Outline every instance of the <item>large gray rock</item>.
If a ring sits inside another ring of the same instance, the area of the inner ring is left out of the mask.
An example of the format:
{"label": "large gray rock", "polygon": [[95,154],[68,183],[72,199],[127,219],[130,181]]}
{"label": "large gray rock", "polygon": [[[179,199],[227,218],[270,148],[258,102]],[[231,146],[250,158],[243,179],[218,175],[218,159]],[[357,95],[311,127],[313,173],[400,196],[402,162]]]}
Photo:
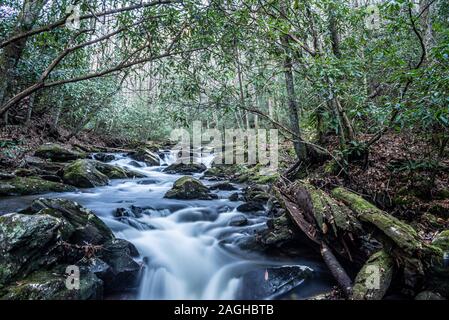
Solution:
{"label": "large gray rock", "polygon": [[23,278],[27,276],[32,272],[37,270],[44,265],[51,265],[57,259],[48,254],[57,248],[56,242],[59,240],[59,232],[63,226],[63,222],[59,219],[48,215],[40,215],[8,214],[0,217],[0,289],[10,282],[19,278]]}
{"label": "large gray rock", "polygon": [[175,182],[173,188],[166,193],[164,197],[166,198],[186,200],[193,199],[209,200],[217,198],[217,195],[210,193],[209,189],[205,186],[198,180],[191,177],[182,177]]}
{"label": "large gray rock", "polygon": [[142,147],[137,149],[137,150],[133,152],[128,154],[132,159],[138,161],[146,163],[149,166],[159,166],[160,164],[160,160],[158,155],[154,152],[146,148]]}
{"label": "large gray rock", "polygon": [[63,238],[70,243],[81,245],[87,243],[95,245],[102,244],[115,238],[114,237],[112,232],[103,221],[98,218],[93,212],[72,201],[64,199],[38,199],[32,202],[30,207],[22,211],[22,213],[33,214],[45,214],[62,220],[64,223],[60,231]]}
{"label": "large gray rock", "polygon": [[[13,213],[0,217],[0,299],[100,299],[103,293],[135,288],[140,272],[141,266],[132,258],[138,255],[137,249],[131,244],[124,240],[116,239],[109,228],[89,210],[72,201],[60,199],[40,199],[34,201],[30,207],[18,213]],[[79,268],[81,275],[80,290],[70,290],[65,286],[66,268],[73,265]]]}

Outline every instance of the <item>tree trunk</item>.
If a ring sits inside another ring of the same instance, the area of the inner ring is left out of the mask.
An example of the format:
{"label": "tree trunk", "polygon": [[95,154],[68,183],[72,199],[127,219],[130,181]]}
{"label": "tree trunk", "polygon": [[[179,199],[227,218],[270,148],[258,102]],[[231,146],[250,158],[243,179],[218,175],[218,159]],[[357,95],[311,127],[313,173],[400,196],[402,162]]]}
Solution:
{"label": "tree trunk", "polygon": [[30,97],[28,105],[26,121],[27,126],[31,120],[33,111],[34,104],[35,98],[35,94],[32,94]]}
{"label": "tree trunk", "polygon": [[289,111],[290,126],[292,131],[296,134],[294,145],[295,151],[298,159],[306,159],[306,150],[305,146],[301,141],[301,133],[299,123],[298,108],[296,98],[294,83],[292,64],[292,61],[288,47],[288,36],[282,36],[281,42],[285,48],[284,68],[284,72],[287,95]]}
{"label": "tree trunk", "polygon": [[[346,142],[353,141],[355,138],[353,129],[349,119],[340,101],[338,96],[336,96],[330,87],[331,92],[332,99],[331,103],[339,119],[342,129],[341,135],[342,134],[346,135],[344,139]],[[332,51],[334,55],[337,59],[341,59],[340,43],[340,39],[335,11],[334,4],[330,4],[328,8],[328,27],[331,39]],[[330,80],[326,82],[331,86]]]}
{"label": "tree trunk", "polygon": [[[3,77],[0,77],[0,105],[3,105],[9,98],[13,96],[13,92],[12,91],[16,84],[18,77],[17,67],[27,43],[27,38],[23,38],[11,43],[5,47],[4,46],[3,52],[0,58],[0,73]],[[12,36],[18,35],[31,30],[43,7],[48,0],[25,0],[22,10],[19,16],[14,30]],[[7,119],[7,112],[5,115],[5,119]]]}

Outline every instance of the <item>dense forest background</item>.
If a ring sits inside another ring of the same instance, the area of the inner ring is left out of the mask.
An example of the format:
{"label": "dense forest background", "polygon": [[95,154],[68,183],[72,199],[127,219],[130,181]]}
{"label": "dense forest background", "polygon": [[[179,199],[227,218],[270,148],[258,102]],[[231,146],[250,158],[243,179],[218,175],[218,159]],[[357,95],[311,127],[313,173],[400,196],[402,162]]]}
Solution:
{"label": "dense forest background", "polygon": [[[164,138],[175,126],[190,124],[192,120],[202,120],[205,127],[278,127],[287,135],[313,142],[323,142],[326,134],[338,135],[340,151],[371,146],[388,130],[420,130],[424,139],[434,138],[441,147],[445,143],[448,123],[448,82],[449,36],[448,25],[449,9],[445,1],[299,1],[85,1],[2,1],[0,5],[1,72],[0,93],[2,125],[25,125],[31,120],[44,118],[55,128],[61,125],[71,130],[74,136],[84,128],[98,133],[144,139]],[[67,17],[74,17],[77,8],[81,16],[78,29],[66,24]]]}

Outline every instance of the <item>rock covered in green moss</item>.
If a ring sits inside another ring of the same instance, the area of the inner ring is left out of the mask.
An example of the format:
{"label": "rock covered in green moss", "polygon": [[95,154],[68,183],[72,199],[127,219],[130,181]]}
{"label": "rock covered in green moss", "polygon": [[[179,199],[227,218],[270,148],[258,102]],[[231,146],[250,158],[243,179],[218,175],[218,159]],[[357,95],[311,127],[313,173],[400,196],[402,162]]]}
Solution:
{"label": "rock covered in green moss", "polygon": [[246,201],[258,202],[262,203],[266,203],[270,197],[269,192],[268,194],[269,189],[268,186],[263,185],[259,184],[253,184],[244,189],[244,190],[243,194]]}
{"label": "rock covered in green moss", "polygon": [[80,159],[64,167],[63,172],[63,181],[68,184],[82,188],[89,188],[107,185],[109,183],[109,179],[114,179],[137,178],[144,177],[144,175],[127,169],[93,160],[84,159]]}
{"label": "rock covered in green moss", "polygon": [[58,162],[58,161],[63,162],[84,158],[86,157],[86,154],[71,150],[66,147],[59,144],[53,143],[46,143],[39,147],[35,152],[35,156],[39,157],[43,159],[49,159]]}
{"label": "rock covered in green moss", "polygon": [[370,257],[357,275],[353,286],[351,299],[356,300],[379,300],[383,298],[389,287],[393,276],[394,268],[394,262],[392,258],[385,250],[381,250]]}
{"label": "rock covered in green moss", "polygon": [[78,160],[66,166],[63,170],[63,181],[68,184],[78,187],[83,188],[88,188],[107,185],[109,181],[108,177],[97,169],[95,161],[89,160]]}
{"label": "rock covered in green moss", "polygon": [[216,199],[217,195],[210,193],[209,189],[205,186],[198,180],[194,178],[185,176],[179,179],[174,183],[173,188],[166,193],[164,197],[172,199],[180,199],[185,200],[194,199],[207,200]]}
{"label": "rock covered in green moss", "polygon": [[209,178],[217,178],[221,179],[234,180],[234,178],[237,173],[242,168],[238,165],[214,164],[213,164],[213,166],[205,171],[204,173],[204,177]]}
{"label": "rock covered in green moss", "polygon": [[[18,213],[9,214],[0,217],[0,298],[7,299],[96,299],[102,297],[103,291],[108,292],[119,290],[135,289],[140,272],[141,266],[132,258],[138,255],[137,249],[130,243],[124,240],[116,239],[111,230],[97,217],[89,210],[72,201],[60,199],[40,199],[34,201],[30,207]],[[79,268],[81,275],[80,290],[67,290],[65,283],[66,276],[64,274],[67,267],[74,265]]]}
{"label": "rock covered in green moss", "polygon": [[38,177],[17,177],[7,180],[0,180],[0,196],[15,196],[26,195],[39,194],[51,192],[63,192],[76,191],[76,188],[60,183],[50,181],[42,179]]}
{"label": "rock covered in green moss", "polygon": [[0,217],[0,289],[10,282],[20,277],[26,276],[30,273],[37,270],[43,265],[49,265],[56,260],[48,254],[55,249],[59,237],[59,232],[63,225],[63,223],[60,219],[46,215],[36,215],[36,216],[20,214],[8,214]]}
{"label": "rock covered in green moss", "polygon": [[64,222],[60,230],[62,237],[68,242],[81,245],[85,243],[95,244],[101,244],[113,239],[114,238],[113,234],[103,221],[98,218],[93,212],[72,201],[64,199],[45,199],[41,198],[33,201],[29,208],[22,211],[23,212],[31,215],[44,214],[57,218]]}
{"label": "rock covered in green moss", "polygon": [[290,242],[295,238],[296,230],[293,224],[287,216],[286,214],[285,214],[278,217],[268,220],[267,224],[269,229],[260,236],[259,241],[268,246],[272,246],[279,247],[286,243]]}

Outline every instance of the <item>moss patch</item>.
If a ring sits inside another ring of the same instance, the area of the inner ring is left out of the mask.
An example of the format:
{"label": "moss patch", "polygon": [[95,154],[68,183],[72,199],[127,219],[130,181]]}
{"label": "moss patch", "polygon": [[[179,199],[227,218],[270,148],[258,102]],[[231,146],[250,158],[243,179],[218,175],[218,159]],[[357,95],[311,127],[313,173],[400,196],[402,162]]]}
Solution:
{"label": "moss patch", "polygon": [[423,245],[420,240],[417,233],[413,227],[384,212],[361,197],[343,188],[337,188],[332,191],[332,195],[337,199],[342,201],[357,214],[360,220],[374,225],[388,237],[398,246],[405,251],[411,254],[417,253],[423,250]]}
{"label": "moss patch", "polygon": [[0,180],[0,196],[15,196],[26,195],[39,194],[51,192],[61,192],[76,191],[76,188],[61,183],[53,182],[41,179],[37,177],[18,177],[8,180]]}
{"label": "moss patch", "polygon": [[370,257],[357,275],[355,281],[351,298],[355,300],[378,300],[382,299],[389,287],[393,276],[394,266],[394,262],[392,258],[385,250],[381,250]]}

